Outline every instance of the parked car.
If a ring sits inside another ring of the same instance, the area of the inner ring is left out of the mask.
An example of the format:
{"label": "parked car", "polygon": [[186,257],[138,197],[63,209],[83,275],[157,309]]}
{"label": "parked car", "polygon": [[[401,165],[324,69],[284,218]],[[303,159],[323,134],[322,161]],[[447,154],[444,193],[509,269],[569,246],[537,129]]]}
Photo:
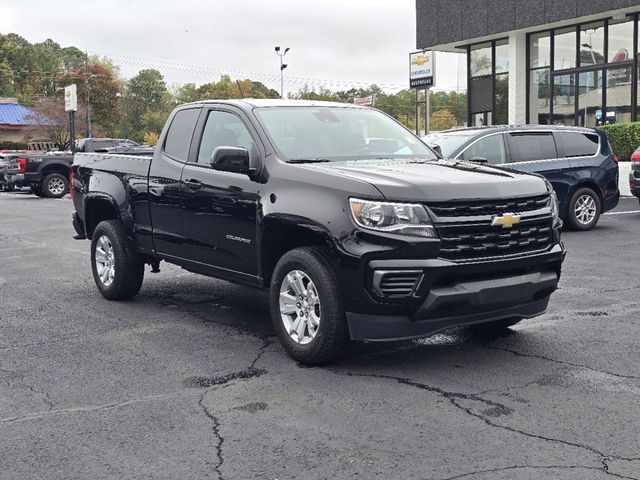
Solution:
{"label": "parked car", "polygon": [[635,196],[640,200],[640,148],[639,146],[631,156],[631,170],[629,176],[629,181],[631,193]]}
{"label": "parked car", "polygon": [[5,177],[6,181],[17,187],[29,187],[34,194],[41,197],[60,198],[67,194],[69,190],[69,178],[70,166],[74,157],[68,153],[50,155],[46,154],[30,154],[20,155],[14,158]]}
{"label": "parked car", "polygon": [[546,177],[553,186],[560,202],[560,215],[573,229],[588,230],[596,225],[601,214],[616,207],[620,196],[618,181],[618,159],[612,150],[604,131],[588,128],[537,125],[533,126],[503,126],[457,129],[427,135],[424,140],[443,154],[446,158],[486,163],[526,172],[538,173]]}
{"label": "parked car", "polygon": [[91,239],[91,266],[98,291],[109,300],[132,299],[141,288],[146,263],[157,272],[161,259],[190,271],[268,290],[274,328],[290,357],[308,364],[326,363],[341,353],[349,340],[384,340],[423,337],[454,326],[475,325],[502,329],[544,312],[558,281],[564,256],[556,197],[550,184],[543,177],[479,165],[442,160],[417,137],[386,114],[369,108],[335,103],[280,100],[222,100],[189,104],[176,108],[168,119],[153,157],[112,154],[77,154],[72,167],[73,224],[79,238]]}

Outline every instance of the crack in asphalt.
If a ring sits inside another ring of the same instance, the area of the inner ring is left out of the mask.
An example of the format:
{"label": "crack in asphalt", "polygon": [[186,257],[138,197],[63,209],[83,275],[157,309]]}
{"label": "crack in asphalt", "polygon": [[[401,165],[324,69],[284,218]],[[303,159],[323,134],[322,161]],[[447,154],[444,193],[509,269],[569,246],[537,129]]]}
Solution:
{"label": "crack in asphalt", "polygon": [[223,480],[223,475],[221,469],[224,462],[223,451],[224,438],[220,431],[220,419],[209,410],[204,403],[204,399],[208,393],[215,391],[217,387],[228,384],[234,380],[239,379],[250,379],[255,378],[267,373],[267,369],[259,369],[255,367],[257,363],[271,344],[270,338],[266,337],[263,340],[263,344],[249,366],[242,370],[215,377],[192,377],[185,380],[185,385],[198,388],[215,386],[204,391],[200,397],[198,404],[200,406],[207,418],[213,422],[212,430],[216,439],[216,443],[215,447],[217,462],[213,467],[214,472],[216,473],[219,480]]}
{"label": "crack in asphalt", "polygon": [[[443,478],[440,480],[456,480],[485,473],[494,473],[506,471],[526,469],[540,470],[541,469],[549,469],[576,470],[603,471],[599,468],[575,465],[514,465],[512,466],[495,468],[483,470],[478,470],[464,473],[449,477]],[[637,479],[616,474],[609,472],[605,472],[608,474],[618,478],[633,480],[637,480]]]}
{"label": "crack in asphalt", "polygon": [[11,423],[38,419],[55,416],[70,414],[99,412],[127,406],[156,401],[162,401],[171,399],[197,396],[192,392],[181,392],[177,393],[151,395],[144,397],[131,399],[99,405],[65,408],[40,412],[31,413],[19,416],[9,417],[0,419],[0,424]]}
{"label": "crack in asphalt", "polygon": [[213,423],[212,430],[217,440],[217,443],[215,447],[216,452],[217,462],[213,467],[214,472],[217,474],[219,480],[223,480],[223,476],[221,470],[224,460],[222,449],[224,438],[220,432],[220,422],[218,418],[210,412],[204,403],[204,399],[208,391],[202,394],[198,403],[204,413]]}
{"label": "crack in asphalt", "polygon": [[637,478],[622,476],[609,471],[608,461],[615,460],[627,460],[626,458],[609,455],[589,445],[560,439],[532,433],[512,427],[496,423],[482,414],[477,413],[459,403],[462,400],[476,401],[492,407],[498,416],[511,413],[513,410],[503,404],[481,397],[477,394],[447,391],[441,388],[417,382],[407,378],[390,375],[359,373],[327,369],[335,374],[344,376],[376,378],[395,381],[401,384],[438,394],[449,401],[453,406],[492,427],[504,430],[531,438],[582,449],[597,455],[602,466],[599,470],[616,477],[632,480],[638,480]]}
{"label": "crack in asphalt", "polygon": [[37,388],[33,385],[25,383],[24,379],[26,375],[21,374],[8,370],[0,368],[0,372],[4,373],[8,375],[10,383],[14,381],[21,387],[27,388],[35,394],[43,396],[43,402],[49,407],[48,410],[50,411],[54,409],[54,404],[51,400],[48,392]]}
{"label": "crack in asphalt", "polygon": [[504,347],[494,346],[486,344],[478,343],[478,345],[488,349],[510,353],[516,356],[531,358],[535,358],[558,364],[565,365],[588,370],[598,373],[612,376],[624,379],[636,380],[640,380],[640,376],[622,374],[614,372],[599,369],[585,365],[552,358],[543,355],[522,353],[516,350]]}

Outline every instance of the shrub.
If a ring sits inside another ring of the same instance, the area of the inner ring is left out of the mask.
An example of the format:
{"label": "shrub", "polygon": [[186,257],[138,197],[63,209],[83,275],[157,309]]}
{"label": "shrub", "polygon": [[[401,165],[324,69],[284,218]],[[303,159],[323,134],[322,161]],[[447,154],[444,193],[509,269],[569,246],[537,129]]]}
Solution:
{"label": "shrub", "polygon": [[0,150],[23,150],[28,148],[28,144],[26,143],[21,142],[5,141],[0,141]]}
{"label": "shrub", "polygon": [[621,161],[629,161],[632,154],[640,145],[640,122],[632,122],[628,123],[622,123],[606,125],[600,127],[606,134],[615,154],[617,154]]}

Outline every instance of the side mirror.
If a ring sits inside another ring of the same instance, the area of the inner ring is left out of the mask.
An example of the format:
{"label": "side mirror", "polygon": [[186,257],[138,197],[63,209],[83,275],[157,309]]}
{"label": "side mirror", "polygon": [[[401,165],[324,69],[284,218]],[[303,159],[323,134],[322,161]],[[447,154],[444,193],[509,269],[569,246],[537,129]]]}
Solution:
{"label": "side mirror", "polygon": [[469,160],[470,162],[481,163],[488,163],[488,159],[483,157],[474,157]]}
{"label": "side mirror", "polygon": [[429,148],[430,147],[441,157],[443,157],[442,149],[441,149],[440,145],[434,144],[429,144]]}
{"label": "side mirror", "polygon": [[224,171],[233,173],[246,174],[250,174],[253,170],[250,164],[250,155],[248,150],[240,147],[221,146],[215,148],[212,154],[211,165],[214,170]]}

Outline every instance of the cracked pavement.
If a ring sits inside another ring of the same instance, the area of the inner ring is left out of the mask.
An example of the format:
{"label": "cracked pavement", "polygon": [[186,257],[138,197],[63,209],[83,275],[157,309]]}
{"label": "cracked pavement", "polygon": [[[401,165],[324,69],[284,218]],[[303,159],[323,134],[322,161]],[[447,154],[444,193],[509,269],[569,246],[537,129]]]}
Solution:
{"label": "cracked pavement", "polygon": [[[598,228],[590,233],[565,232],[564,239],[569,251],[560,288],[545,315],[525,322],[496,337],[460,329],[419,341],[356,346],[349,357],[326,368],[304,368],[287,358],[272,332],[265,293],[198,276],[163,263],[161,274],[147,273],[140,295],[133,301],[118,303],[104,301],[93,284],[88,258],[89,242],[71,240],[71,200],[40,199],[25,193],[0,194],[0,479],[202,479],[492,479],[640,479],[640,300],[636,263],[640,214],[604,216]],[[637,210],[637,201],[626,198],[617,211]]]}

